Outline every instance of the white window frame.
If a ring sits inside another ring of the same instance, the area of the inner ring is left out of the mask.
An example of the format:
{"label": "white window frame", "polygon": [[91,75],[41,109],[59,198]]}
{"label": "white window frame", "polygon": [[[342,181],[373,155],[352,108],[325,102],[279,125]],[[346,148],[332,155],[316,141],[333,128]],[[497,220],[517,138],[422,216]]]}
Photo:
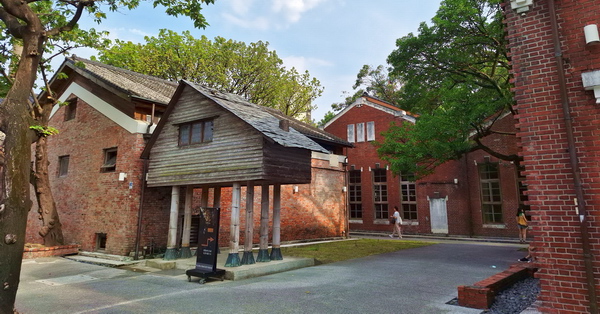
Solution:
{"label": "white window frame", "polygon": [[371,122],[367,122],[367,141],[375,141],[375,125],[374,121],[369,121]]}
{"label": "white window frame", "polygon": [[356,141],[359,142],[364,142],[365,140],[365,124],[363,123],[357,123],[356,126]]}
{"label": "white window frame", "polygon": [[348,142],[353,143],[355,142],[355,126],[354,124],[351,124],[347,125],[347,138]]}

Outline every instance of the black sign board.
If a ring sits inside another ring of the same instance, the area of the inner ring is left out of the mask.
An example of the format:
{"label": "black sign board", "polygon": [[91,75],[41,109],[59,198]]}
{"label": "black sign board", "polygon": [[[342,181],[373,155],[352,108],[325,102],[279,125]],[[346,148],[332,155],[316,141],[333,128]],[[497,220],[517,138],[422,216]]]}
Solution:
{"label": "black sign board", "polygon": [[216,265],[218,250],[219,223],[220,217],[220,208],[201,208],[200,213],[200,228],[198,238],[198,245],[197,254],[196,269],[212,272],[216,271]]}

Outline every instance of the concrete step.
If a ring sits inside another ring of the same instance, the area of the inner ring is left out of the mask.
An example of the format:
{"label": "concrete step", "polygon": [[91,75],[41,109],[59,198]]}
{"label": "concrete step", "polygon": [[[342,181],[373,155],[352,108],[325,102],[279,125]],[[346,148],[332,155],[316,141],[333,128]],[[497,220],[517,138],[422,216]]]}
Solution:
{"label": "concrete step", "polygon": [[123,266],[134,265],[139,263],[142,261],[120,261],[112,259],[109,259],[91,256],[79,255],[73,255],[69,256],[65,256],[65,258],[76,261],[91,264],[109,267],[118,267]]}
{"label": "concrete step", "polygon": [[114,255],[98,252],[80,251],[78,255],[81,256],[91,257],[96,258],[108,260],[121,261],[133,261],[133,258],[129,256]]}

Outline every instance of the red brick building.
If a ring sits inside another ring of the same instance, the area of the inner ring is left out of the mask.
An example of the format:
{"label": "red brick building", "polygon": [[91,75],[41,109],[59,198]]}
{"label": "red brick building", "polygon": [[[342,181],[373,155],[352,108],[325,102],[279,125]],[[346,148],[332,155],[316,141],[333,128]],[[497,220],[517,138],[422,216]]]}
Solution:
{"label": "red brick building", "polygon": [[[79,244],[84,251],[100,251],[111,254],[128,255],[137,247],[152,246],[165,249],[168,235],[172,192],[171,187],[145,187],[147,167],[140,157],[146,145],[177,87],[178,84],[76,57],[66,59],[59,71],[69,75],[67,79],[53,78],[51,85],[59,100],[69,102],[68,106],[55,107],[49,124],[61,132],[49,138],[49,154],[52,188],[67,244]],[[281,240],[286,241],[346,236],[344,180],[342,148],[351,145],[345,141],[304,123],[287,118],[290,128],[306,141],[320,149],[308,153],[311,184],[281,185]],[[221,212],[220,244],[226,247],[230,236],[231,187],[221,191]],[[27,242],[39,243],[43,240],[38,234],[41,224],[35,207],[30,213],[27,230]],[[202,188],[193,189],[193,208],[197,214],[202,198]],[[185,189],[181,189],[179,227],[183,224]],[[260,196],[254,203],[255,220],[260,219]],[[280,120],[286,120],[284,115],[271,110],[268,114]],[[245,204],[245,190],[240,203]],[[259,234],[257,230],[254,234],[256,244]],[[78,66],[75,62],[83,62],[85,67]],[[273,210],[271,206],[270,211],[271,221]]]}
{"label": "red brick building", "polygon": [[[416,118],[409,113],[376,98],[364,96],[342,111],[326,124],[324,129],[355,144],[353,148],[347,148],[345,154],[348,158],[348,187],[350,223],[350,231],[392,231],[387,218],[393,213],[394,206],[398,206],[403,220],[403,232],[418,234],[440,234],[495,237],[519,237],[515,219],[516,211],[521,202],[519,191],[522,187],[515,166],[509,162],[500,160],[481,151],[471,152],[459,160],[448,162],[436,168],[434,173],[415,181],[410,174],[393,175],[385,162],[379,159],[373,141],[383,141],[382,133],[393,123],[400,124],[405,121],[414,123]],[[514,154],[517,148],[515,136],[495,134],[485,138],[483,143],[497,151],[506,154]],[[511,115],[506,115],[492,127],[500,133],[514,133],[514,120]]]}
{"label": "red brick building", "polygon": [[597,26],[600,22],[600,2],[592,0],[564,1],[534,1],[506,1],[505,8],[506,26],[511,58],[519,133],[522,149],[529,203],[532,212],[535,254],[542,291],[539,297],[542,311],[552,313],[598,313],[600,230],[600,51]]}

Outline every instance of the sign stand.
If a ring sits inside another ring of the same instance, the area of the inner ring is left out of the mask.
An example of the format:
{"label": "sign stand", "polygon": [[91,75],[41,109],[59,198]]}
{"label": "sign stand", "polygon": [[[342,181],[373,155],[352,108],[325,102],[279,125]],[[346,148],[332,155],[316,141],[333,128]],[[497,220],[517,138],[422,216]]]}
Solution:
{"label": "sign stand", "polygon": [[218,249],[219,223],[220,221],[220,208],[201,208],[200,216],[201,220],[198,240],[197,259],[195,269],[186,270],[186,275],[191,283],[191,276],[200,277],[199,283],[203,285],[208,277],[215,277],[223,281],[225,273],[225,270],[216,268]]}

